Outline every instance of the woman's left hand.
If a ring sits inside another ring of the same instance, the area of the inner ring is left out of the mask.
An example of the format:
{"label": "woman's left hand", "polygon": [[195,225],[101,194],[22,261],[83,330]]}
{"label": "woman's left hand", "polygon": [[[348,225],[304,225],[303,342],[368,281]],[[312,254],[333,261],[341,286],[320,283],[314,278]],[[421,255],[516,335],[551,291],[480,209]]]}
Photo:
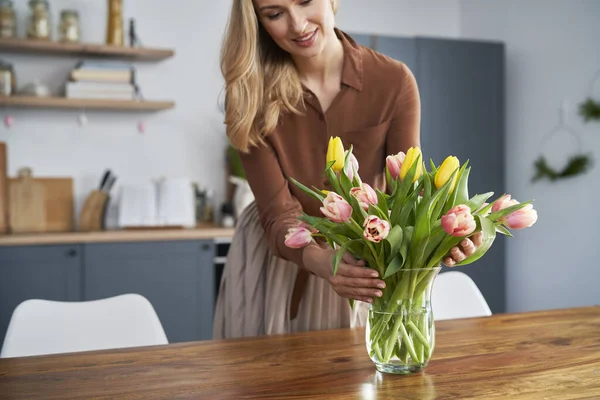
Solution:
{"label": "woman's left hand", "polygon": [[443,260],[443,262],[446,266],[451,267],[464,260],[468,257],[473,254],[476,249],[481,245],[482,241],[482,232],[478,232],[469,237],[466,237],[460,242],[458,246],[453,247],[448,254]]}

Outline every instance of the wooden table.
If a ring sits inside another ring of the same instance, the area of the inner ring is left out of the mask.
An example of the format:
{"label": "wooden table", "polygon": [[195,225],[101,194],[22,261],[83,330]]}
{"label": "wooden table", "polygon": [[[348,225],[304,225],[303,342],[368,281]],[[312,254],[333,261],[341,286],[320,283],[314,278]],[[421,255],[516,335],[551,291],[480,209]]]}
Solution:
{"label": "wooden table", "polygon": [[233,340],[200,342],[141,348],[0,360],[0,399],[113,398],[292,399],[366,399],[405,398],[423,399],[466,398],[555,399],[600,398],[600,306],[540,312],[496,315],[492,317],[438,322],[434,357],[423,373],[409,376],[398,376],[378,373],[367,355],[364,343],[364,329],[351,329]]}

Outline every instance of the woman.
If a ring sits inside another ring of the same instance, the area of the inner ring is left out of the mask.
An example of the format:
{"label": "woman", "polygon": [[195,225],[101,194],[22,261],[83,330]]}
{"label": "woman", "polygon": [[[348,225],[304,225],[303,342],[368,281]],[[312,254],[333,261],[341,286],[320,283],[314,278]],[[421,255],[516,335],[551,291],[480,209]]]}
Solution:
{"label": "woman", "polygon": [[[337,328],[363,325],[365,320],[364,304],[370,303],[385,285],[375,271],[364,267],[364,263],[346,255],[334,278],[331,267],[334,250],[316,242],[302,249],[287,248],[284,243],[287,229],[298,224],[297,216],[303,211],[320,217],[319,204],[288,182],[290,176],[307,185],[327,189],[329,185],[322,175],[329,138],[338,135],[346,146],[354,145],[353,153],[359,161],[361,179],[376,188],[385,189],[384,169],[386,156],[420,145],[420,101],[416,80],[406,65],[355,43],[352,38],[334,26],[338,0],[234,0],[222,51],[221,65],[226,84],[225,122],[230,143],[239,150],[248,181],[256,198],[255,204],[247,208],[238,223],[221,284],[215,315],[214,339],[222,338]],[[446,261],[450,265],[470,255],[477,244],[465,238],[461,248],[454,248]],[[360,300],[362,305],[351,310],[346,299]]]}

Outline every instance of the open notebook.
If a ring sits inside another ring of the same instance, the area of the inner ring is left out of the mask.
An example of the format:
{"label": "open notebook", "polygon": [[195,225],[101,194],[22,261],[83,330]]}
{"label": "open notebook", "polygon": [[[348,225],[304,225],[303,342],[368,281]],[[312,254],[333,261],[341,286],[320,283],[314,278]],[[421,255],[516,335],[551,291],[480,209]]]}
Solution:
{"label": "open notebook", "polygon": [[192,227],[196,226],[195,203],[195,197],[192,182],[186,178],[171,178],[145,184],[135,185],[126,185],[122,187],[120,197],[118,211],[118,227],[123,228],[161,226],[169,226]]}

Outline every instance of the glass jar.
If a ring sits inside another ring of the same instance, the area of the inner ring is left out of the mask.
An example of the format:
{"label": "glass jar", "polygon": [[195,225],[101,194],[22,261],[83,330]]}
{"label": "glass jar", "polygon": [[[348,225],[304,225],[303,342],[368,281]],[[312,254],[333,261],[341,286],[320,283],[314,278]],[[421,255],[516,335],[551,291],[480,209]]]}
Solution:
{"label": "glass jar", "polygon": [[32,39],[51,40],[51,19],[49,5],[46,0],[30,0],[29,4],[30,10],[30,14],[28,19],[27,32],[27,36]]}
{"label": "glass jar", "polygon": [[16,77],[12,65],[8,63],[4,62],[0,60],[0,96],[9,96],[15,93],[16,89]]}
{"label": "glass jar", "polygon": [[61,13],[61,18],[59,27],[60,41],[70,43],[75,43],[80,41],[80,31],[79,16],[77,10],[63,10]]}
{"label": "glass jar", "polygon": [[10,0],[0,0],[0,38],[11,38],[16,36],[16,18],[15,11],[13,7],[13,2]]}

